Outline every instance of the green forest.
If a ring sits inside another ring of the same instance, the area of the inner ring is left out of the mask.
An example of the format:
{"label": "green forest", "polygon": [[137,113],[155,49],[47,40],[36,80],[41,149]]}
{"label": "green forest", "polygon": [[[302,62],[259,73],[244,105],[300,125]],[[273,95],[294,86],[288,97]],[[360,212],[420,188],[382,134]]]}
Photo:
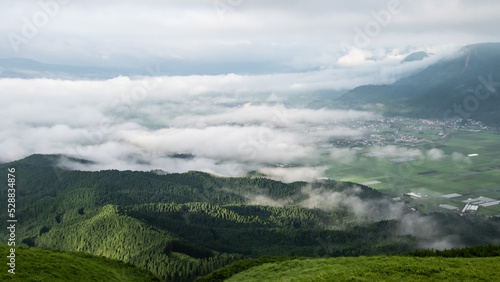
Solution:
{"label": "green forest", "polygon": [[[33,155],[22,160],[1,165],[2,172],[13,166],[16,170],[16,193],[17,243],[27,247],[75,251],[121,261],[138,267],[168,281],[192,281],[223,267],[245,259],[257,259],[268,256],[286,259],[293,257],[342,257],[415,254],[415,256],[431,256],[430,252],[418,253],[427,237],[401,232],[404,219],[417,216],[410,210],[405,210],[400,218],[371,220],[357,214],[346,204],[340,203],[326,209],[308,208],[301,204],[310,198],[303,188],[352,197],[362,202],[386,203],[386,196],[375,190],[359,184],[333,181],[284,183],[254,176],[235,178],[226,178],[195,171],[179,174],[111,170],[94,172],[65,170],[59,167],[59,161],[69,159],[59,155]],[[486,245],[496,241],[500,232],[500,218],[468,218],[453,214],[436,213],[427,215],[418,215],[420,220],[431,221],[439,227],[440,236],[452,233],[462,246]],[[256,195],[264,196],[274,201],[286,203],[279,206],[257,205],[250,200]],[[2,242],[7,242],[8,231],[1,229]],[[2,192],[0,201],[7,202],[7,194]],[[3,212],[0,219],[6,222],[8,216]],[[82,160],[68,158],[73,162],[87,162]]]}

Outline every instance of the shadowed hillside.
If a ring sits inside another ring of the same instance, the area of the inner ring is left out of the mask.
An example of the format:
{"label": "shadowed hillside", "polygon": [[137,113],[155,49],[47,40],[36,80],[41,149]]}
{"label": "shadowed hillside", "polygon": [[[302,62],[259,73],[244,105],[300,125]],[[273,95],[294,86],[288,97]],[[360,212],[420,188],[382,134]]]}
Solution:
{"label": "shadowed hillside", "polygon": [[376,109],[380,109],[380,104],[384,106],[382,111],[387,115],[400,115],[418,118],[436,118],[443,119],[455,117],[475,119],[490,124],[497,124],[500,119],[500,43],[485,43],[463,47],[455,57],[437,62],[416,74],[401,79],[390,85],[366,85],[355,88],[340,97],[339,101],[351,107],[358,108],[369,108],[379,104]]}

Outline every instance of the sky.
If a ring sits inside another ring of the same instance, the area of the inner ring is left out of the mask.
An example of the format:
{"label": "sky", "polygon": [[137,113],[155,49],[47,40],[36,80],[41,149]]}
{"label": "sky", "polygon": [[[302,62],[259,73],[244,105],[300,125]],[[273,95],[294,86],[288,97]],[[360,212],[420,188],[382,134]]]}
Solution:
{"label": "sky", "polygon": [[[318,160],[327,158],[348,163],[356,157],[353,151],[340,148],[323,148],[329,140],[337,138],[357,138],[370,133],[348,124],[380,118],[374,113],[341,109],[306,107],[306,101],[321,91],[345,92],[363,84],[387,84],[453,55],[461,46],[483,42],[499,42],[500,2],[496,1],[331,1],[190,0],[176,1],[88,1],[54,0],[26,1],[0,0],[0,59],[18,58],[32,59],[47,64],[141,70],[146,76],[121,76],[99,79],[82,78],[77,75],[60,77],[34,73],[31,78],[2,77],[3,68],[0,61],[0,152],[0,162],[14,161],[34,153],[66,154],[95,161],[96,165],[79,169],[122,169],[143,170],[160,169],[170,172],[200,170],[227,176],[240,176],[254,169],[283,181],[312,180],[322,176],[327,168]],[[432,159],[446,157],[459,159],[462,155],[446,156],[440,151],[409,151],[396,147],[374,148],[373,157],[408,156]],[[400,63],[409,53],[422,50],[434,54],[420,62]],[[189,158],[175,158],[176,154],[186,154]]]}
{"label": "sky", "polygon": [[162,62],[164,71],[175,74],[206,73],[272,73],[304,71],[361,64],[369,58],[380,58],[405,54],[411,51],[423,50],[436,52],[453,47],[476,43],[499,41],[498,32],[500,3],[496,1],[432,0],[413,1],[409,0],[314,1],[281,0],[277,1],[247,0],[118,1],[30,0],[24,1],[1,0],[0,57],[5,58],[17,57],[34,59],[46,63],[85,66],[120,67],[144,67],[152,63]]}

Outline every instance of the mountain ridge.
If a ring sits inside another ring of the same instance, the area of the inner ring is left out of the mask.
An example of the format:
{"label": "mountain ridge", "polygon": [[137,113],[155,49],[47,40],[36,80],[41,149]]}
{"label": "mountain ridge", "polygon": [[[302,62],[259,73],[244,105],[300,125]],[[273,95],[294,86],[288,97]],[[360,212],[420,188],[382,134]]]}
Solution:
{"label": "mountain ridge", "polygon": [[420,72],[398,80],[391,85],[367,85],[356,87],[343,95],[337,100],[346,106],[359,109],[373,108],[377,104],[384,106],[383,113],[389,116],[399,115],[417,118],[432,118],[445,119],[454,117],[478,120],[490,124],[498,124],[500,120],[500,43],[482,43],[463,47],[459,52],[450,58],[441,60],[429,66]]}

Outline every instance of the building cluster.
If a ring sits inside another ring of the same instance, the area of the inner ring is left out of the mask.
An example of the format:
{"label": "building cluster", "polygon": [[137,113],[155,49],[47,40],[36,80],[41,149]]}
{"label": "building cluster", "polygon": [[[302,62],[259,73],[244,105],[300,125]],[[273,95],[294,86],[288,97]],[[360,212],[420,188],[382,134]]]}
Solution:
{"label": "building cluster", "polygon": [[[466,200],[460,201],[466,204],[465,205],[460,212],[464,213],[472,213],[478,211],[479,207],[487,207],[500,204],[500,201],[492,198],[480,196],[476,198],[469,198]],[[442,208],[455,211],[459,211],[459,208],[451,205],[444,204],[440,204],[439,207]],[[451,199],[463,196],[462,194],[452,193],[453,194],[442,195],[441,198]]]}
{"label": "building cluster", "polygon": [[371,146],[375,145],[380,146],[390,144],[402,144],[413,145],[419,143],[433,142],[423,137],[414,136],[426,132],[436,132],[436,139],[444,138],[448,135],[448,131],[454,131],[458,130],[474,132],[479,132],[490,129],[480,122],[472,120],[456,119],[452,119],[444,121],[438,120],[414,119],[399,117],[393,117],[391,118],[383,118],[372,120],[354,120],[346,122],[335,123],[335,125],[340,125],[355,129],[359,129],[369,133],[368,136],[355,138],[340,138],[331,140],[330,144],[336,146],[354,147]]}
{"label": "building cluster", "polygon": [[500,201],[495,199],[480,196],[480,197],[472,199],[473,198],[469,198],[468,200],[461,201],[467,204],[480,206],[482,207],[486,207],[495,205],[500,204]]}

